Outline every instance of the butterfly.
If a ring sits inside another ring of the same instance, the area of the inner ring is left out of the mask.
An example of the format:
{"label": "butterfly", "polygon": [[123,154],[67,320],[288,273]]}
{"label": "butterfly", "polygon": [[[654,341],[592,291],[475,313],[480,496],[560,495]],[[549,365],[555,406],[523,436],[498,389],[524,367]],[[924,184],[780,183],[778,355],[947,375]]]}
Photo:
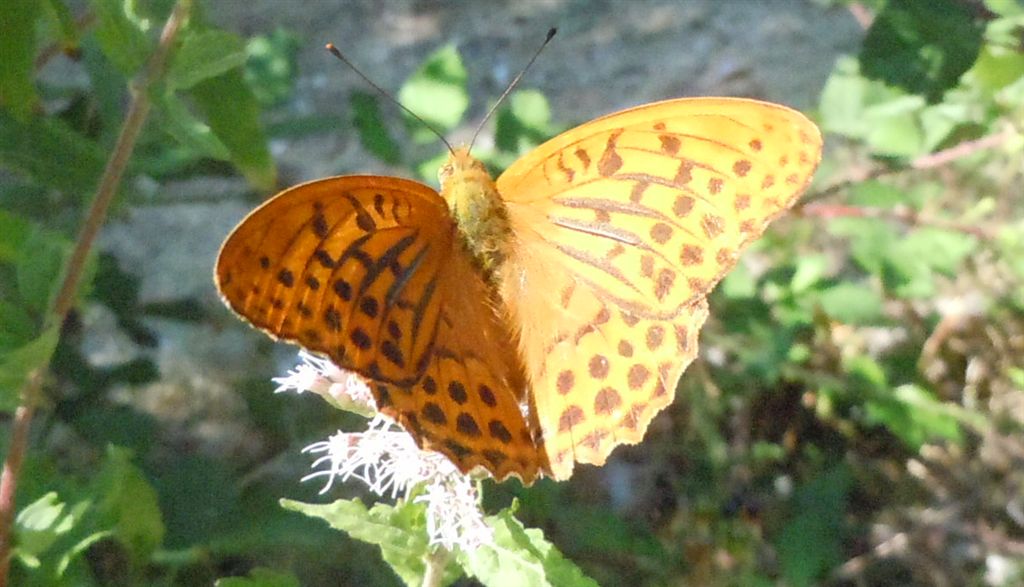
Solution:
{"label": "butterfly", "polygon": [[514,475],[527,485],[540,476],[567,479],[577,463],[603,464],[616,445],[640,443],[653,417],[672,402],[678,380],[697,354],[698,334],[708,315],[707,295],[770,222],[793,205],[808,185],[820,159],[823,140],[817,127],[799,112],[771,103],[735,98],[682,98],[642,105],[593,120],[553,138],[515,162],[494,180],[466,148],[454,149],[439,173],[441,191],[411,180],[373,175],[338,176],[304,183],[281,192],[248,215],[225,240],[215,267],[215,283],[229,308],[274,338],[300,345],[367,379],[379,409],[402,425],[422,447],[444,453],[462,472],[487,471],[498,481]]}

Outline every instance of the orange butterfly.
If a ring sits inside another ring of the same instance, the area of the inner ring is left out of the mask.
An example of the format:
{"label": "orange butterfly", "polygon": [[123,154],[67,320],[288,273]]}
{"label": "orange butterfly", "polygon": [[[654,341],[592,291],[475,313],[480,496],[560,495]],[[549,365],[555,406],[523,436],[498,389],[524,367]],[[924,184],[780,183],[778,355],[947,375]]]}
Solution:
{"label": "orange butterfly", "polygon": [[602,464],[618,444],[640,442],[652,418],[672,401],[681,373],[697,354],[697,335],[708,314],[706,296],[771,220],[793,205],[808,184],[820,158],[822,140],[817,127],[800,113],[778,105],[745,99],[695,98],[652,103],[599,118],[553,138],[513,164],[495,182],[467,149],[455,149],[440,172],[441,192],[411,180],[378,176],[343,176],[311,181],[284,191],[248,215],[225,241],[217,261],[215,282],[229,307],[272,336],[323,354],[369,381],[379,409],[399,422],[423,447],[443,452],[465,473],[481,467],[499,480],[515,475],[528,485],[539,476],[568,479],[576,462]]}

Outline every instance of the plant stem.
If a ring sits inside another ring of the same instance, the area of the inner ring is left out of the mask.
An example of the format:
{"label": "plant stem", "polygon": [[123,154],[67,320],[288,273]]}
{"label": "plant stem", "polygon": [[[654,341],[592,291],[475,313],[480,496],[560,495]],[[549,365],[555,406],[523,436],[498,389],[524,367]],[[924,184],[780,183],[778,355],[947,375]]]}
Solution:
{"label": "plant stem", "polygon": [[425,573],[423,578],[422,587],[440,587],[442,584],[444,573],[450,558],[451,552],[440,546],[425,557],[426,567]]}
{"label": "plant stem", "polygon": [[[182,25],[190,12],[192,0],[179,0],[164,25],[158,45],[138,77],[130,84],[131,101],[111,156],[107,163],[72,253],[66,264],[61,287],[48,313],[46,326],[63,323],[75,299],[89,252],[104,221],[111,202],[116,194],[138,137],[146,120],[151,106],[149,91],[151,84],[162,76],[169,52]],[[20,392],[20,404],[16,411],[11,430],[9,449],[0,478],[0,587],[7,587],[11,552],[11,528],[14,519],[17,483],[27,447],[30,428],[35,406],[39,402],[46,365],[31,372]]]}

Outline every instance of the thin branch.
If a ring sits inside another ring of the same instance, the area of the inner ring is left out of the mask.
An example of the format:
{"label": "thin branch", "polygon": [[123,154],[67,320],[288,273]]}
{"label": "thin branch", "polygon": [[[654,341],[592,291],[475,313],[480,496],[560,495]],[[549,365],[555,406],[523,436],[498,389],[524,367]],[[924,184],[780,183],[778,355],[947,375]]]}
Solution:
{"label": "thin branch", "polygon": [[[157,47],[143,70],[131,84],[131,101],[117,141],[105,168],[92,203],[66,267],[60,289],[47,315],[46,326],[63,323],[74,301],[89,252],[104,221],[110,204],[117,192],[120,182],[150,109],[149,86],[163,75],[165,64],[178,32],[190,12],[192,0],[180,0],[175,6],[164,27]],[[46,366],[31,373],[20,391],[21,405],[17,408],[12,425],[9,449],[0,478],[0,587],[7,587],[11,552],[11,527],[14,519],[17,483],[28,442],[28,437],[35,406],[39,401]]]}
{"label": "thin branch", "polygon": [[853,206],[834,204],[813,203],[800,207],[800,213],[805,216],[812,216],[826,219],[846,217],[865,218],[881,218],[898,220],[914,226],[930,226],[969,234],[983,240],[991,240],[994,236],[979,226],[923,216],[915,210],[905,207],[887,209],[871,207]]}
{"label": "thin branch", "polygon": [[924,170],[938,168],[981,151],[995,148],[1000,146],[1015,135],[1012,129],[1008,128],[999,132],[976,139],[963,142],[943,150],[917,157],[905,166],[876,169],[847,178],[833,185],[809,195],[801,200],[800,207],[806,207],[820,200],[825,199],[848,188],[852,185],[872,179],[902,173],[909,170]]}

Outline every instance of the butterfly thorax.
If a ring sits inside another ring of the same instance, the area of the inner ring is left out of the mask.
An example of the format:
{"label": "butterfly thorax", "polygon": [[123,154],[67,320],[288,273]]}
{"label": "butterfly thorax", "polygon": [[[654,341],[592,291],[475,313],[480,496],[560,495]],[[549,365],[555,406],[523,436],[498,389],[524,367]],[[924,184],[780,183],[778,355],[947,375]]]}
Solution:
{"label": "butterfly thorax", "polygon": [[477,262],[487,275],[492,276],[506,257],[506,248],[511,231],[506,208],[488,171],[480,161],[472,157],[466,148],[460,148],[453,151],[447,163],[440,168],[439,175],[442,195],[446,201],[457,223],[465,244]]}

